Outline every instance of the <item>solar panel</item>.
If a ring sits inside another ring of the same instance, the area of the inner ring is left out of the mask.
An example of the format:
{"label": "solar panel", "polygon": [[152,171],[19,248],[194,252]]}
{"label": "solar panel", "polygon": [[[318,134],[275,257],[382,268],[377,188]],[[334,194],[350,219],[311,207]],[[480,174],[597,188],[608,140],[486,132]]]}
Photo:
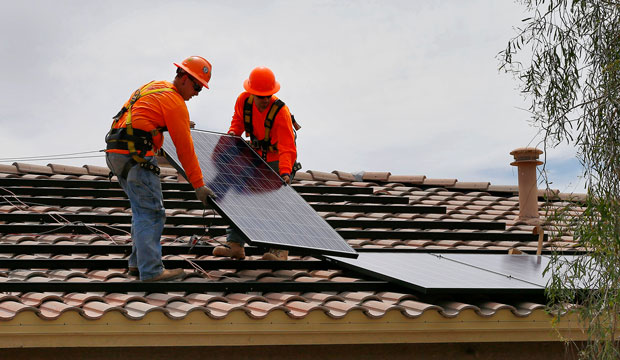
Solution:
{"label": "solar panel", "polygon": [[549,273],[543,276],[543,272],[549,262],[549,258],[530,255],[465,254],[399,253],[361,253],[357,259],[350,259],[328,255],[327,259],[337,263],[343,267],[398,284],[417,291],[430,294],[479,293],[486,291],[496,293],[518,293],[527,292],[541,294],[550,277]]}
{"label": "solar panel", "polygon": [[[213,190],[217,198],[210,201],[216,210],[233,224],[251,244],[295,250],[301,253],[314,254],[331,254],[347,257],[357,257],[357,254],[335,230],[295,191],[289,186],[239,137],[191,129],[195,149],[206,185]],[[162,147],[171,164],[184,175],[173,143],[167,136]]]}

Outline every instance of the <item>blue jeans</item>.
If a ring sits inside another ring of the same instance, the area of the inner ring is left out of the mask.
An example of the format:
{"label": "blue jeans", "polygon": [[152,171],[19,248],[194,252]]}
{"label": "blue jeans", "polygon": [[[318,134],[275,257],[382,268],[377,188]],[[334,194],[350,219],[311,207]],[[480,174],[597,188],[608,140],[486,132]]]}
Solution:
{"label": "blue jeans", "polygon": [[[132,252],[128,260],[129,267],[138,267],[141,280],[148,280],[161,274],[164,269],[162,261],[161,245],[160,241],[165,221],[165,212],[161,187],[160,178],[152,172],[137,165],[132,166],[125,179],[120,175],[126,163],[132,158],[127,154],[106,153],[106,162],[111,171],[116,175],[121,186],[129,198],[132,214],[131,236],[132,240]],[[144,158],[154,164],[158,164],[153,157]]]}

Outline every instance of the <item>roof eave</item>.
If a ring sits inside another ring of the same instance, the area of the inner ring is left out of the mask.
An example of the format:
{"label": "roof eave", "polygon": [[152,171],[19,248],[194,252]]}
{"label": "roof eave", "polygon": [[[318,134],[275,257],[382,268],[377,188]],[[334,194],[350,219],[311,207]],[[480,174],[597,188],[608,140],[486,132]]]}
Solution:
{"label": "roof eave", "polygon": [[67,311],[54,320],[44,320],[38,317],[35,312],[23,311],[8,321],[3,321],[0,327],[0,348],[75,347],[193,346],[299,345],[316,344],[446,343],[515,342],[561,341],[568,339],[575,341],[585,340],[585,335],[579,326],[576,315],[565,316],[553,326],[551,316],[541,309],[535,310],[527,316],[518,316],[508,309],[498,310],[494,315],[486,317],[468,309],[460,312],[458,316],[448,318],[436,311],[427,311],[416,317],[410,317],[397,310],[389,311],[379,318],[370,318],[362,310],[354,310],[339,318],[334,318],[319,310],[312,311],[301,319],[293,319],[283,311],[277,310],[260,319],[250,317],[242,310],[233,311],[221,320],[214,319],[200,311],[191,312],[182,319],[172,319],[159,311],[150,312],[140,320],[133,320],[117,311],[110,311],[97,320],[87,320],[76,311]]}

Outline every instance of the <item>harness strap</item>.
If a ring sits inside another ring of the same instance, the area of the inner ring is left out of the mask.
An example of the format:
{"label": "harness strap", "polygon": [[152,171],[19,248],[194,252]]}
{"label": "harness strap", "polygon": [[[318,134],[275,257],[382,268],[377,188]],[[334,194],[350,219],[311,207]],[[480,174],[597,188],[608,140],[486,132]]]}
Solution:
{"label": "harness strap", "polygon": [[130,141],[134,142],[134,146],[141,152],[147,152],[153,149],[152,132],[140,130],[141,129],[134,129],[134,135],[132,136],[128,135],[126,128],[111,129],[106,138],[107,148],[109,150],[111,149],[128,150],[128,144]]}
{"label": "harness strap", "polygon": [[250,134],[252,137],[253,135],[252,112],[252,106],[254,98],[254,96],[250,95],[246,100],[244,104],[244,129],[246,133],[246,134]]}
{"label": "harness strap", "polygon": [[[132,115],[131,111],[133,106],[137,100],[144,96],[156,93],[174,91],[174,89],[170,88],[163,88],[146,91],[143,91],[152,83],[150,83],[139,89],[135,92],[130,101],[127,111],[126,128],[127,133],[130,137],[134,136],[134,130],[132,126]],[[127,142],[129,153],[136,162],[141,163],[147,162],[144,158],[145,151],[139,153],[136,149],[134,141],[129,141]],[[151,132],[151,136],[154,136],[161,132],[159,130],[154,128]],[[153,130],[155,133],[153,134]]]}
{"label": "harness strap", "polygon": [[159,177],[160,173],[160,168],[156,165],[150,162],[146,161],[139,163],[132,159],[130,159],[130,160],[126,162],[121,171],[121,172],[120,176],[126,179],[131,168],[137,164],[141,167],[147,170],[152,172]]}
{"label": "harness strap", "polygon": [[244,104],[244,129],[246,133],[250,135],[251,141],[249,143],[253,148],[262,150],[262,158],[266,161],[267,152],[273,152],[277,151],[277,144],[271,144],[271,139],[270,132],[274,122],[275,118],[280,110],[284,107],[285,103],[279,99],[272,104],[266,116],[264,125],[265,131],[265,135],[262,140],[258,140],[253,133],[252,114],[252,107],[254,99],[254,95],[250,95],[246,100]]}
{"label": "harness strap", "polygon": [[263,140],[268,147],[270,144],[270,133],[276,114],[281,110],[285,103],[278,98],[272,105],[265,119],[265,125],[264,123],[265,131],[265,136]]}
{"label": "harness strap", "polygon": [[[141,98],[155,93],[175,91],[173,88],[162,88],[150,90],[145,90],[154,82],[152,81],[135,91],[129,101],[127,105],[123,106],[119,112],[113,117],[113,121],[111,128],[106,137],[107,149],[127,149],[132,158],[124,167],[121,176],[126,177],[131,167],[137,163],[142,167],[153,172],[158,176],[160,172],[160,168],[144,159],[146,153],[153,148],[152,138],[168,129],[164,127],[147,131],[132,128],[132,106]],[[121,129],[114,129],[117,123],[126,112],[127,114],[125,128]]]}

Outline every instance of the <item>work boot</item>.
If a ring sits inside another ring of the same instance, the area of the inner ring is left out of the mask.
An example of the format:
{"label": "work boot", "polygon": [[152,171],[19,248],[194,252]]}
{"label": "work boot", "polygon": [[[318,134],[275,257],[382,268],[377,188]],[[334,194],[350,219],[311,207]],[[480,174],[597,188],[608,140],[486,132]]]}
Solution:
{"label": "work boot", "polygon": [[166,281],[176,279],[181,277],[185,274],[182,268],[178,268],[176,269],[171,269],[173,270],[165,269],[164,269],[162,273],[155,277],[150,279],[144,280],[142,281],[145,282]]}
{"label": "work boot", "polygon": [[218,246],[214,249],[212,254],[215,256],[226,257],[230,257],[236,259],[243,260],[245,257],[245,253],[244,246],[238,243],[228,241],[230,242],[226,242],[226,245]]}
{"label": "work boot", "polygon": [[267,253],[263,254],[262,259],[265,260],[269,260],[273,261],[276,260],[280,260],[284,261],[287,260],[288,256],[288,250],[274,249],[270,249]]}
{"label": "work boot", "polygon": [[137,267],[130,267],[132,266],[128,267],[128,275],[133,276],[139,277],[139,268]]}

